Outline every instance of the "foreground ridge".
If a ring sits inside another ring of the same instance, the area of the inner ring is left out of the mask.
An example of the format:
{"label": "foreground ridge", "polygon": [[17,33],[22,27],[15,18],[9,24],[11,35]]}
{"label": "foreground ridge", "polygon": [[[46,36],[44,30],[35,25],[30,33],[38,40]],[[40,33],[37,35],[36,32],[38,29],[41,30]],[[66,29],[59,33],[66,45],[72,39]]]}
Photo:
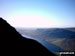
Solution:
{"label": "foreground ridge", "polygon": [[[56,55],[49,51],[42,45],[38,42],[34,40],[22,37],[15,29],[15,28],[10,25],[4,20],[1,18],[0,19],[0,41],[1,45],[0,46],[1,46],[0,51],[1,52],[0,56],[1,54],[3,55],[7,55],[5,56],[10,55],[10,56],[13,55],[15,56],[16,54],[18,56],[19,55],[23,56],[21,55],[28,56],[56,56]],[[14,22],[13,21],[13,23],[14,23]],[[2,54],[2,53],[3,53],[3,54]]]}

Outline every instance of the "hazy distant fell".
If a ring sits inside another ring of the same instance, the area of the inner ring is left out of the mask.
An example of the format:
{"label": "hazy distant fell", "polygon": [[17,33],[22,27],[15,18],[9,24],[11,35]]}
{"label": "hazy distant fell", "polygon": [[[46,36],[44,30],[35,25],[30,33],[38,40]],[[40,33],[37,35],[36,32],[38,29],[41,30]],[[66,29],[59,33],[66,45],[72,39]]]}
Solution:
{"label": "hazy distant fell", "polygon": [[[51,43],[55,45],[60,47],[61,48],[65,51],[74,51],[75,49],[74,45],[75,47],[75,28],[45,28],[31,29],[17,28],[16,28],[18,32],[22,34],[23,35],[25,35],[35,38],[45,41],[49,43]],[[66,49],[65,47],[66,45]]]}

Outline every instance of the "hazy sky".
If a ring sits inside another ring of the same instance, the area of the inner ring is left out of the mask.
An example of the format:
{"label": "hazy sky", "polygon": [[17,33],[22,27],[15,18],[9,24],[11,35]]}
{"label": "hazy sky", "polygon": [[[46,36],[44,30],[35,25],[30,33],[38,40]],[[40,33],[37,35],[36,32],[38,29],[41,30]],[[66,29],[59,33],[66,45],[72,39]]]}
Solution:
{"label": "hazy sky", "polygon": [[75,27],[75,0],[0,0],[0,17],[2,17],[9,22],[12,26],[23,27]]}

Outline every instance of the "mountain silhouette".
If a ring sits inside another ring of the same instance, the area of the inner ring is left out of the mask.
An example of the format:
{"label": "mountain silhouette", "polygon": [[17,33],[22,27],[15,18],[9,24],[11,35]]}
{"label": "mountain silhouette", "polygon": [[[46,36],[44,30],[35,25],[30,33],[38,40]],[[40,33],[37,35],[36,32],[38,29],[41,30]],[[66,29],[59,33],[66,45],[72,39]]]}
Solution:
{"label": "mountain silhouette", "polygon": [[[0,52],[1,54],[0,55],[3,55],[10,56],[8,55],[12,56],[10,55],[16,56],[14,55],[19,56],[17,55],[23,56],[21,55],[28,56],[56,56],[56,55],[49,51],[42,45],[38,42],[34,40],[26,38],[22,36],[17,32],[15,28],[10,25],[4,20],[1,18],[0,19]],[[14,23],[14,22],[13,21],[13,23]]]}

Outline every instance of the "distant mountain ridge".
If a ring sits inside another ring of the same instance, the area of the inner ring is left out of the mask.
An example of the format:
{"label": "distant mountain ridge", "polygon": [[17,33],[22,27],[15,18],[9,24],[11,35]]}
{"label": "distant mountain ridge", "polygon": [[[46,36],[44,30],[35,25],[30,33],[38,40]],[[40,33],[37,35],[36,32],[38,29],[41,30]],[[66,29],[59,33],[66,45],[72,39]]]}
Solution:
{"label": "distant mountain ridge", "polygon": [[22,34],[28,35],[36,38],[36,37],[40,38],[44,38],[42,39],[47,38],[68,38],[72,36],[73,35],[75,35],[75,32],[69,30],[58,28],[50,28],[52,29],[48,28],[46,29],[38,29],[34,30],[30,31],[32,30],[28,30],[24,29],[26,30],[22,29],[24,30],[20,29],[17,29],[19,33],[20,32]]}
{"label": "distant mountain ridge", "polygon": [[[46,41],[46,42],[54,44],[58,46],[63,49],[65,50],[63,51],[75,51],[75,30],[74,32],[75,28],[45,28],[39,29],[41,28],[34,30],[30,29],[32,30],[28,29],[30,30],[26,29],[28,30],[24,29],[18,29],[17,27],[17,31],[24,35],[26,35],[31,36],[31,37],[40,39]],[[66,47],[65,48],[65,46],[66,46]]]}
{"label": "distant mountain ridge", "polygon": [[63,29],[69,30],[75,32],[75,27],[70,27],[72,28],[65,28]]}
{"label": "distant mountain ridge", "polygon": [[75,32],[69,31],[70,30],[61,29],[57,28],[59,29],[54,29],[50,30],[52,29],[49,30],[49,29],[43,32],[39,31],[39,29],[36,30],[40,32],[37,33],[42,33],[40,34],[44,36],[42,37],[47,37],[60,38],[65,38],[66,37],[67,38],[73,36],[71,35],[75,35]]}

